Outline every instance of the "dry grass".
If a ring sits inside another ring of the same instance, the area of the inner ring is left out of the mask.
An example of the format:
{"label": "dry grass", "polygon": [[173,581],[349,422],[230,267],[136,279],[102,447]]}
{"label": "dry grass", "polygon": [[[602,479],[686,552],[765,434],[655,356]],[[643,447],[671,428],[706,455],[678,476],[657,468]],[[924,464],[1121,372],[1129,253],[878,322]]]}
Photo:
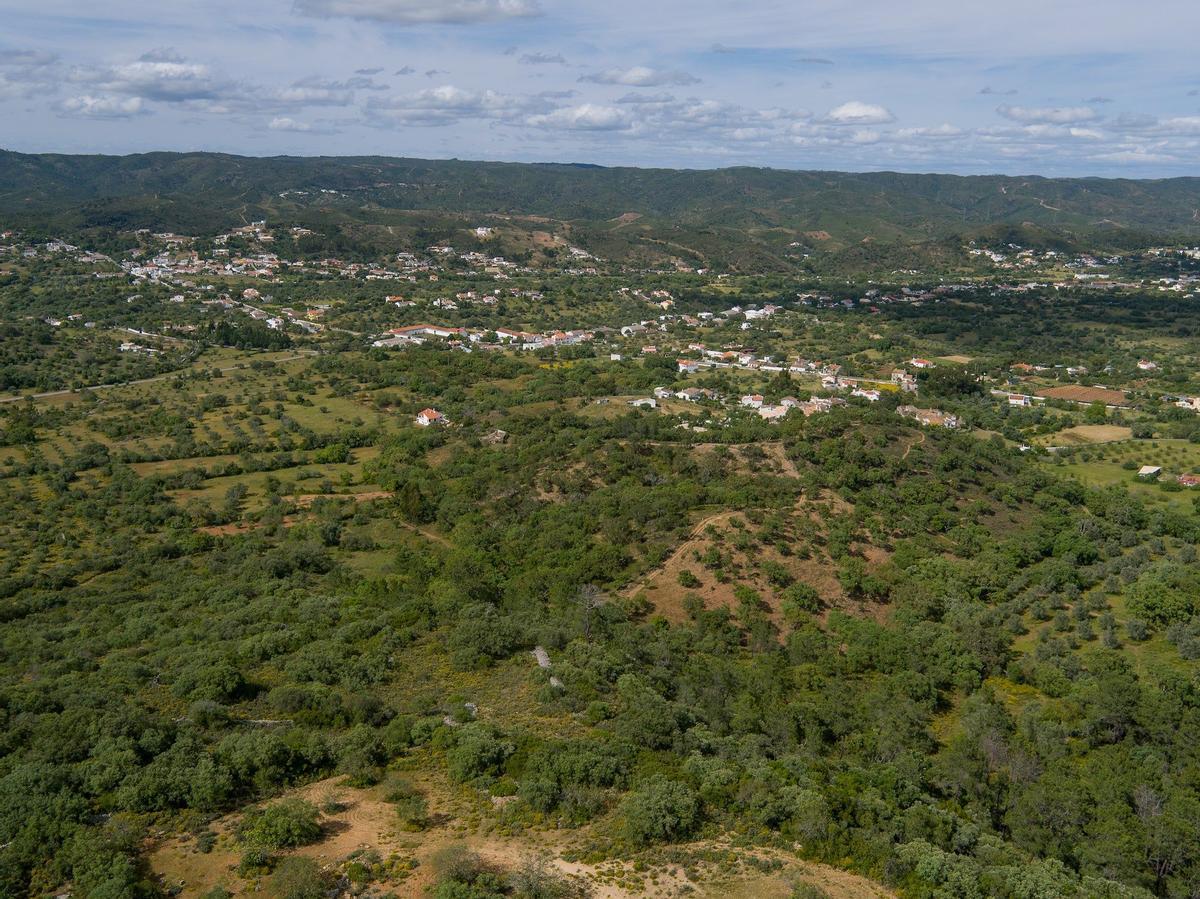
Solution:
{"label": "dry grass", "polygon": [[1078,425],[1053,434],[1040,436],[1034,441],[1042,445],[1059,446],[1071,446],[1113,442],[1132,439],[1132,430],[1128,427],[1113,425]]}

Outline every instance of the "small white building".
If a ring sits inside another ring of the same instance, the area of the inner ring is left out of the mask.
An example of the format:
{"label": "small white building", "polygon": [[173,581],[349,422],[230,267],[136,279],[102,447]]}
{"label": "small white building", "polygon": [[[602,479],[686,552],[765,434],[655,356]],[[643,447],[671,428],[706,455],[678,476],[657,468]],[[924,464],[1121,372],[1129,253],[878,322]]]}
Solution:
{"label": "small white building", "polygon": [[431,408],[427,408],[418,413],[415,419],[415,423],[419,426],[426,427],[433,425],[443,425],[448,423],[448,419],[440,412]]}

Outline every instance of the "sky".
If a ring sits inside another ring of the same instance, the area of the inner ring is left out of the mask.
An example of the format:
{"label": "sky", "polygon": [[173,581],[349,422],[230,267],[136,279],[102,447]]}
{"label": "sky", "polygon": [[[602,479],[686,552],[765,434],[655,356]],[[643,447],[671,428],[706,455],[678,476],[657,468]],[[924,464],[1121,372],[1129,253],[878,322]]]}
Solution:
{"label": "sky", "polygon": [[0,147],[25,152],[112,153],[207,150],[253,155],[378,155],[696,168],[749,165],[796,169],[1153,177],[1200,174],[1200,54],[1194,50],[1200,14],[1198,0],[901,0],[569,0],[71,0],[4,0],[0,36]]}

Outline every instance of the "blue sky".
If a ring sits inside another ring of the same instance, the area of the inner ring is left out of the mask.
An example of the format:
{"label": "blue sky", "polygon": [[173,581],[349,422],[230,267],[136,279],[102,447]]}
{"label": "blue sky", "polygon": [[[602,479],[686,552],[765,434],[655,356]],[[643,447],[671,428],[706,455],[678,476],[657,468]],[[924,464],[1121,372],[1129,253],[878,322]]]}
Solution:
{"label": "blue sky", "polygon": [[1200,56],[1192,49],[1200,13],[1196,0],[1012,0],[1003,4],[973,0],[743,1],[617,0],[584,3],[559,0],[213,0],[104,0],[7,0],[0,32],[0,146],[14,150],[119,153],[164,149],[310,155],[374,154],[681,167],[764,165],[784,168],[1146,177],[1200,174]]}

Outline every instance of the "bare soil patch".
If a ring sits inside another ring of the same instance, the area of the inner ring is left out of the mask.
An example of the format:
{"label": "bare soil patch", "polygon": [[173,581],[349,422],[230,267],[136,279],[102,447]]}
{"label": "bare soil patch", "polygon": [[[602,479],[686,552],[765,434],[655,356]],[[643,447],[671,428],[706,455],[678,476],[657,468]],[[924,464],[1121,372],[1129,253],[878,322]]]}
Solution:
{"label": "bare soil patch", "polygon": [[[643,896],[666,897],[788,897],[793,883],[804,882],[819,886],[835,899],[888,899],[895,895],[865,878],[827,866],[803,862],[787,851],[734,849],[725,840],[711,840],[679,847],[696,860],[688,872],[677,864],[654,864],[638,868],[632,860],[610,860],[593,864],[565,860],[572,846],[588,839],[591,828],[569,831],[533,829],[518,837],[502,836],[488,825],[494,806],[480,793],[450,786],[440,774],[404,772],[404,776],[428,794],[432,824],[425,830],[413,833],[401,827],[394,808],[382,799],[384,788],[355,789],[342,785],[341,778],[331,778],[291,791],[322,808],[323,837],[317,843],[295,850],[293,854],[314,858],[326,870],[339,872],[352,854],[372,851],[399,862],[392,877],[372,884],[373,890],[415,897],[425,895],[436,879],[433,860],[438,851],[451,844],[465,845],[502,869],[513,870],[534,854],[543,857],[565,876],[588,888],[593,899],[630,899]],[[163,885],[182,899],[193,899],[220,885],[238,897],[263,893],[264,879],[239,877],[236,868],[243,850],[233,834],[242,813],[238,812],[223,817],[208,825],[218,838],[211,853],[199,853],[192,835],[161,835],[147,847],[148,863]],[[770,858],[781,866],[768,875],[744,863],[724,870],[710,862],[714,852],[732,852],[741,860]]]}
{"label": "bare soil patch", "polygon": [[[859,615],[879,616],[881,610],[850,597],[838,581],[836,564],[815,544],[809,547],[808,559],[797,553],[786,555],[773,546],[753,541],[744,549],[737,548],[738,529],[732,527],[733,520],[744,518],[742,511],[723,511],[705,517],[694,526],[689,536],[662,564],[622,591],[623,595],[632,596],[643,591],[659,615],[675,623],[686,620],[685,600],[690,595],[698,596],[709,610],[725,606],[735,610],[739,606],[733,589],[739,584],[751,587],[761,595],[765,604],[764,612],[778,625],[782,620],[779,598],[782,588],[771,583],[760,573],[764,561],[778,564],[798,582],[810,585],[817,591],[828,609],[838,609]],[[794,516],[806,518],[819,532],[825,507],[842,513],[850,508],[840,498],[831,496],[820,500],[801,500],[795,511]],[[868,570],[874,570],[887,561],[889,552],[874,546],[856,543],[852,549],[865,560]],[[707,568],[704,561],[715,549],[729,560],[723,567],[727,578]],[[679,581],[684,570],[698,578],[700,586],[684,587]]]}
{"label": "bare soil patch", "polygon": [[1038,437],[1037,442],[1044,445],[1065,446],[1105,443],[1132,439],[1132,430],[1128,427],[1113,425],[1080,425],[1068,428],[1056,433]]}
{"label": "bare soil patch", "polygon": [[1124,391],[1097,387],[1087,387],[1079,385],[1066,385],[1057,387],[1044,388],[1036,391],[1036,395],[1044,397],[1060,399],[1083,403],[1090,403],[1101,402],[1107,405],[1123,405],[1126,401],[1126,395]]}

